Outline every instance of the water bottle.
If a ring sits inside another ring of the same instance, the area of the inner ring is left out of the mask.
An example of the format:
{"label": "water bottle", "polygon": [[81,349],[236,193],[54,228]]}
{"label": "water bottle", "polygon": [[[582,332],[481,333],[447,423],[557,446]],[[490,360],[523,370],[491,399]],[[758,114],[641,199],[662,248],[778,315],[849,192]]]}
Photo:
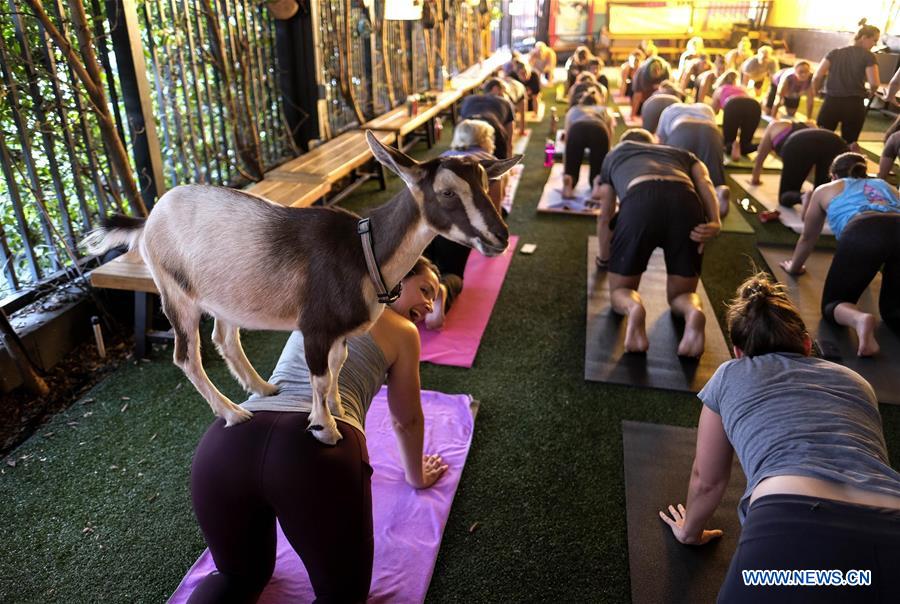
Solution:
{"label": "water bottle", "polygon": [[548,168],[552,167],[554,162],[555,146],[553,139],[547,139],[545,150],[545,156],[544,167]]}
{"label": "water bottle", "polygon": [[556,136],[557,127],[558,123],[557,109],[554,105],[550,110],[551,114],[550,119],[550,135],[554,140]]}
{"label": "water bottle", "polygon": [[435,140],[440,141],[443,127],[442,122],[442,117],[435,117],[434,128]]}

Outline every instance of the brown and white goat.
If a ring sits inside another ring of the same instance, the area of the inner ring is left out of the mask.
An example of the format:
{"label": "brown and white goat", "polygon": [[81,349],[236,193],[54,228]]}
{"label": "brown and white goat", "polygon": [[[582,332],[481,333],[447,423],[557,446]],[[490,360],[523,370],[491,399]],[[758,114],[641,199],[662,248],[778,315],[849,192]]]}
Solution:
{"label": "brown and white goat", "polygon": [[[346,337],[367,331],[384,309],[377,296],[357,230],[359,216],[339,208],[293,208],[280,206],[250,194],[222,187],[187,185],[174,188],[161,197],[146,220],[115,216],[84,241],[94,254],[124,243],[140,252],[160,292],[163,309],[175,332],[174,361],[228,426],[250,419],[251,413],[229,400],[211,383],[201,364],[199,326],[202,313],[214,316],[213,341],[234,376],[248,392],[264,395],[274,394],[278,389],[261,378],[249,362],[240,345],[239,328],[302,331],[314,394],[308,427],[319,441],[334,445],[341,437],[333,417],[343,415],[337,379],[347,354]],[[498,178],[522,158],[488,161],[451,157],[420,163],[397,150],[381,144],[370,132],[366,138],[376,159],[401,177],[408,187],[370,215],[374,255],[388,288],[402,280],[431,240],[438,234],[492,256],[504,252],[508,242],[508,229],[487,195],[488,180]]]}

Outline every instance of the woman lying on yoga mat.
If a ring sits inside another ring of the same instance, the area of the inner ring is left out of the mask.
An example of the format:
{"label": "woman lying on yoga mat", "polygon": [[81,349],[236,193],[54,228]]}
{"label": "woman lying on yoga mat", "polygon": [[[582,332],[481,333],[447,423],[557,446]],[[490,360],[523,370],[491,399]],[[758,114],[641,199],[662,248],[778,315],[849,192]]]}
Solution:
{"label": "woman lying on yoga mat", "polygon": [[[900,485],[900,474],[890,467],[874,390],[860,375],[845,367],[810,356],[811,342],[803,321],[782,288],[762,273],[743,282],[727,312],[727,321],[736,359],[723,363],[698,395],[704,405],[699,418],[696,452],[685,505],[671,505],[659,514],[682,544],[702,545],[722,535],[722,531],[705,529],[728,486],[734,451],[747,477],[747,487],[738,509],[742,527],[739,543],[718,597],[719,603],[842,602],[900,602]],[[761,587],[744,585],[742,570],[872,570],[872,587]]]}
{"label": "woman lying on yoga mat", "polygon": [[[871,48],[877,44],[880,37],[880,31],[877,27],[865,24],[864,19],[852,45],[830,51],[819,65],[813,78],[812,93],[817,94],[825,80],[825,98],[819,112],[817,123],[820,127],[834,131],[840,123],[842,139],[855,147],[867,114],[866,98],[878,90],[880,79],[877,62]],[[868,80],[871,93],[865,89]]]}
{"label": "woman lying on yoga mat", "polygon": [[848,150],[846,143],[837,135],[830,131],[818,128],[811,128],[805,123],[788,120],[775,120],[766,128],[758,149],[752,173],[751,183],[755,185],[761,184],[760,178],[765,160],[772,151],[782,159],[783,165],[779,188],[778,200],[781,205],[789,207],[808,200],[808,195],[804,196],[801,192],[802,185],[812,169],[815,168],[814,183],[816,187],[830,181],[829,169],[835,157]]}
{"label": "woman lying on yoga mat", "polygon": [[[436,265],[440,278],[440,284],[434,301],[433,308],[425,317],[424,323],[427,329],[439,329],[443,324],[445,316],[462,290],[464,270],[472,249],[438,235],[426,248],[423,255]],[[465,156],[480,160],[494,160],[493,128],[485,122],[478,120],[464,120],[456,126],[449,150],[442,153],[440,157]],[[506,175],[498,179],[489,181],[489,196],[499,212],[507,181]]]}
{"label": "woman lying on yoga mat", "polygon": [[759,102],[750,96],[745,88],[738,83],[739,74],[734,71],[726,71],[715,83],[711,104],[714,114],[723,109],[723,122],[722,126],[725,148],[730,151],[732,160],[738,161],[741,155],[746,155],[757,149],[752,140],[760,120],[762,111]]}
{"label": "woman lying on yoga mat", "polygon": [[225,429],[223,419],[215,420],[199,443],[192,466],[191,485],[194,510],[218,570],[205,578],[193,592],[188,602],[255,602],[272,575],[275,561],[276,518],[307,570],[318,602],[365,602],[369,590],[373,560],[373,536],[370,474],[364,429],[366,410],[386,379],[388,387],[388,400],[408,484],[413,488],[429,488],[448,469],[438,454],[423,455],[424,424],[420,405],[419,338],[415,324],[431,310],[439,279],[430,263],[422,257],[404,279],[400,298],[384,311],[368,333],[349,339],[349,355],[339,378],[344,417],[336,417],[343,438],[334,447],[322,445],[306,432],[312,392],[303,353],[303,336],[297,331],[290,336],[270,380],[281,388],[275,396],[253,396],[242,405],[254,413],[252,420]]}
{"label": "woman lying on yoga mat", "polygon": [[897,189],[880,179],[867,177],[867,162],[863,156],[853,153],[845,153],[836,157],[830,169],[834,182],[818,187],[813,194],[805,216],[803,233],[797,243],[792,259],[781,264],[788,273],[800,275],[804,272],[804,263],[813,249],[826,220],[839,241],[824,286],[822,301],[822,316],[828,320],[854,329],[859,337],[858,356],[870,356],[878,353],[879,347],[874,335],[877,322],[874,316],[859,309],[856,303],[881,269],[882,279],[879,307],[883,321],[900,331],[900,200]]}
{"label": "woman lying on yoga mat", "polygon": [[685,329],[677,354],[688,357],[699,357],[703,354],[705,318],[699,296],[695,293],[699,280],[704,243],[718,234],[721,228],[716,198],[706,167],[691,153],[670,147],[653,144],[653,136],[644,129],[631,129],[624,133],[619,144],[605,157],[599,182],[591,195],[601,203],[601,213],[598,218],[599,255],[596,260],[599,269],[608,270],[612,309],[617,313],[628,317],[624,345],[626,352],[645,352],[649,345],[645,324],[646,312],[638,292],[642,275],[655,248],[662,247],[665,253],[668,301],[674,314],[684,318]]}
{"label": "woman lying on yoga mat", "polygon": [[565,200],[575,198],[574,190],[578,182],[582,162],[585,154],[585,149],[589,149],[590,183],[599,175],[603,161],[609,149],[615,122],[597,89],[592,89],[578,96],[578,103],[569,108],[565,116],[565,142],[563,187],[562,196]]}

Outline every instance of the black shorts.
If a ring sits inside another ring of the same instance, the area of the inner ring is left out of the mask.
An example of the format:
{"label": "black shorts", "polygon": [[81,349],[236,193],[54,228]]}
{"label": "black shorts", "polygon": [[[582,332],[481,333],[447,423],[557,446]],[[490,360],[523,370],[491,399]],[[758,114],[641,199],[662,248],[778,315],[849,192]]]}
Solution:
{"label": "black shorts", "polygon": [[685,183],[659,180],[638,183],[628,190],[621,202],[612,237],[609,270],[614,273],[627,276],[635,276],[643,273],[654,250],[660,246],[664,251],[667,274],[686,277],[696,277],[700,275],[702,260],[699,244],[690,239],[690,233],[697,225],[707,222],[701,201],[692,187]]}

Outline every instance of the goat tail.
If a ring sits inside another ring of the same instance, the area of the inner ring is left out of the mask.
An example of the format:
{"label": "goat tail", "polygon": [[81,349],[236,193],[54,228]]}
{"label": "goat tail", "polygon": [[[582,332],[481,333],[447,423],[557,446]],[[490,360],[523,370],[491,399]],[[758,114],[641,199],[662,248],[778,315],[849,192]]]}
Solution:
{"label": "goat tail", "polygon": [[91,254],[99,255],[114,247],[125,245],[131,250],[136,248],[143,234],[146,219],[132,217],[121,214],[116,214],[104,219],[101,226],[91,231],[80,244]]}

